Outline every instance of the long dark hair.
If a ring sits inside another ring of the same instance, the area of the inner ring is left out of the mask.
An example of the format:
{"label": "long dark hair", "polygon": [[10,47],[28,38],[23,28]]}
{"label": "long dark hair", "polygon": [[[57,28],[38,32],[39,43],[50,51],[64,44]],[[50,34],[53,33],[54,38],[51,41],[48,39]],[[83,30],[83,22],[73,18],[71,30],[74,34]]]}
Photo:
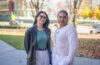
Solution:
{"label": "long dark hair", "polygon": [[37,17],[42,13],[44,13],[46,16],[46,20],[44,24],[43,25],[44,28],[47,28],[49,24],[49,19],[47,13],[43,11],[39,11],[41,12],[38,12],[35,18],[34,24],[37,24]]}

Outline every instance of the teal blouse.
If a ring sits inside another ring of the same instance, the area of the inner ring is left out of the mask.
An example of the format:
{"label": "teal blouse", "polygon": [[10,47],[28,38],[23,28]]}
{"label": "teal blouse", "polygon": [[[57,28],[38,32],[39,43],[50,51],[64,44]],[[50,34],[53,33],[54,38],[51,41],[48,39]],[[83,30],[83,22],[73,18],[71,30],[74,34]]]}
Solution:
{"label": "teal blouse", "polygon": [[37,48],[39,49],[43,49],[47,48],[47,41],[48,41],[46,33],[44,30],[37,30]]}

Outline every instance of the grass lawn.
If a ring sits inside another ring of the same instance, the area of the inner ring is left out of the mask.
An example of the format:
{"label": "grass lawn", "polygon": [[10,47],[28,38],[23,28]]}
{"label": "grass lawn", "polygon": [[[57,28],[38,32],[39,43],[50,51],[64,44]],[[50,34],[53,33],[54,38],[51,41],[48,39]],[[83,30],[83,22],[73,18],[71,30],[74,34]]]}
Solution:
{"label": "grass lawn", "polygon": [[2,40],[6,42],[11,45],[17,49],[24,49],[24,36],[14,35],[4,35],[0,34],[0,40]]}
{"label": "grass lawn", "polygon": [[24,33],[20,32],[17,32],[12,30],[12,32],[2,31],[0,31],[0,40],[2,40],[6,42],[11,45],[17,49],[19,49],[23,50],[24,48]]}

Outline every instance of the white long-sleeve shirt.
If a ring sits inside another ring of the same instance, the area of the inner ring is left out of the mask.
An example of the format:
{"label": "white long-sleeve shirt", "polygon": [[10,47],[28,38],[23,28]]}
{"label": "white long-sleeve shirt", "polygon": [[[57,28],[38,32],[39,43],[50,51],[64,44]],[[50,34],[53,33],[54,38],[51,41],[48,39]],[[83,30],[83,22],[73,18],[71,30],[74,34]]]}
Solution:
{"label": "white long-sleeve shirt", "polygon": [[67,25],[63,27],[56,30],[54,36],[52,37],[53,45],[53,51],[55,54],[59,54],[62,55],[67,56],[67,59],[69,62],[73,60],[71,59],[73,59],[78,48],[78,41],[76,29],[70,24],[67,24]]}

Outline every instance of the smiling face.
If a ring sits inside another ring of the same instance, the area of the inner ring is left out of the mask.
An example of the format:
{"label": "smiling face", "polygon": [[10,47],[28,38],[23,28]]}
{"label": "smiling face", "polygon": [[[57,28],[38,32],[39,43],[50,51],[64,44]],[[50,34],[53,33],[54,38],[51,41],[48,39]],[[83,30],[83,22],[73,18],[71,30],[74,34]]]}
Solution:
{"label": "smiling face", "polygon": [[60,28],[63,27],[68,24],[68,16],[63,12],[59,13],[59,14],[57,18],[58,23],[60,26]]}
{"label": "smiling face", "polygon": [[43,25],[46,21],[47,17],[45,13],[41,13],[37,18],[37,22],[38,24],[42,24]]}

